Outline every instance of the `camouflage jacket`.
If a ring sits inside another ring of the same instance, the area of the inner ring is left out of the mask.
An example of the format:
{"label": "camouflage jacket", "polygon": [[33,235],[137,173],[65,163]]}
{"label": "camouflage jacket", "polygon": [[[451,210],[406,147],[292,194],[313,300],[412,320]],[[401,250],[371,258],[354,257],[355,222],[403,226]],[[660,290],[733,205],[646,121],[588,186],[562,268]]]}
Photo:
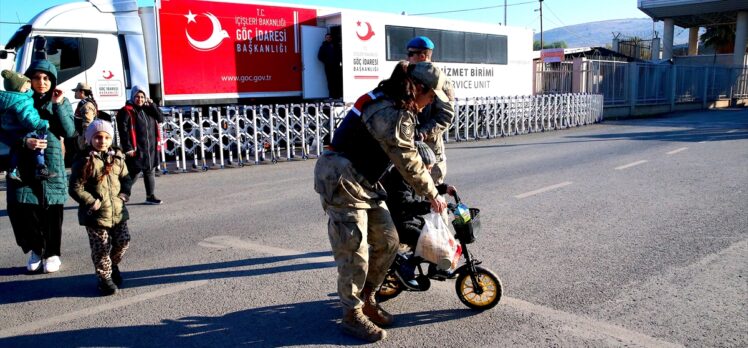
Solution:
{"label": "camouflage jacket", "polygon": [[388,99],[384,98],[374,101],[364,109],[361,117],[371,135],[378,141],[396,169],[400,172],[406,182],[412,186],[418,195],[428,198],[434,198],[439,194],[427,170],[420,157],[414,144],[414,138],[416,122],[416,117],[413,113],[403,110],[396,109]]}
{"label": "camouflage jacket", "polygon": [[425,134],[424,142],[433,150],[439,161],[443,160],[444,148],[443,133],[448,130],[452,123],[455,115],[454,106],[454,91],[452,87],[451,81],[447,80],[444,86],[443,90],[450,100],[448,104],[436,98],[419,113],[418,118],[418,133]]}

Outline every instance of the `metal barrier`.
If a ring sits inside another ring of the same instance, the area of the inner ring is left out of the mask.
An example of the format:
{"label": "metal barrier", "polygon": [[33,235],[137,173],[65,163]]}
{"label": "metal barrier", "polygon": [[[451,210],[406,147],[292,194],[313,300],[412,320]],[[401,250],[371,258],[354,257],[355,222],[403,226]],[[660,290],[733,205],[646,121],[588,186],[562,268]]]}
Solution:
{"label": "metal barrier", "polygon": [[570,72],[568,63],[536,64],[535,77],[535,95],[578,92],[583,92],[603,95],[605,108],[648,106],[685,104],[692,103],[707,108],[709,102],[739,98],[748,98],[748,68],[743,66],[739,67],[720,66],[715,64],[701,65],[660,63],[611,61],[592,59],[579,59],[574,62],[574,67]]}
{"label": "metal barrier", "polygon": [[488,139],[503,136],[511,136],[523,134],[556,130],[585,125],[602,121],[603,109],[603,96],[587,94],[565,94],[558,95],[516,96],[512,97],[490,98],[458,99],[455,104],[456,115],[452,126],[445,136],[445,140],[449,141],[453,139],[459,141]]}
{"label": "metal barrier", "polygon": [[[286,104],[246,106],[172,108],[165,111],[165,120],[162,124],[161,169],[163,173],[207,170],[212,168],[241,167],[251,163],[303,160],[319,155],[350,107],[339,102],[326,103]],[[446,142],[476,140],[563,129],[602,121],[603,107],[603,96],[590,94],[565,94],[560,95],[518,96],[510,97],[457,99],[455,105],[455,116],[452,126],[444,135]]]}

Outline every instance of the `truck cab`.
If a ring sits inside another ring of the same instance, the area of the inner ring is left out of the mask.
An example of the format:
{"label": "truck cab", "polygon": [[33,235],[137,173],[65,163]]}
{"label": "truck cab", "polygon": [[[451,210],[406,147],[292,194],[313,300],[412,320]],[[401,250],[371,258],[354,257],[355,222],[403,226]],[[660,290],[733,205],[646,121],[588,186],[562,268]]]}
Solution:
{"label": "truck cab", "polygon": [[[80,82],[86,82],[92,87],[96,101],[101,110],[116,110],[122,107],[128,98],[130,89],[134,85],[148,86],[147,64],[144,55],[144,46],[143,33],[136,0],[92,0],[85,2],[75,2],[52,7],[40,13],[18,29],[5,46],[5,52],[15,52],[15,70],[23,73],[34,59],[45,58],[54,64],[58,72],[57,80],[58,86],[72,103],[76,103],[72,89]],[[130,69],[131,65],[143,69]]]}

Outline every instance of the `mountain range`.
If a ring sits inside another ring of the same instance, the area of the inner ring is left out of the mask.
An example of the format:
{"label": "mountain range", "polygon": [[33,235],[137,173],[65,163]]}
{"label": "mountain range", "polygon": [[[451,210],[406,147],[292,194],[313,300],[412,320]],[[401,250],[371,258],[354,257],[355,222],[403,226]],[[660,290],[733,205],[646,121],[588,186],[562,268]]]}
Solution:
{"label": "mountain range", "polygon": [[[650,40],[656,31],[657,37],[663,38],[664,28],[664,23],[660,21],[655,23],[649,18],[632,18],[630,19],[622,19],[591,22],[560,27],[544,31],[543,36],[543,40],[546,45],[553,42],[560,41],[564,41],[569,48],[578,47],[600,46],[604,47],[611,44],[615,34],[620,34],[620,38],[631,37],[635,36],[645,40]],[[676,26],[674,30],[674,45],[686,44],[688,41],[689,30],[682,28]],[[540,41],[540,34],[535,32],[534,39]],[[702,34],[705,30],[702,28],[698,34]]]}

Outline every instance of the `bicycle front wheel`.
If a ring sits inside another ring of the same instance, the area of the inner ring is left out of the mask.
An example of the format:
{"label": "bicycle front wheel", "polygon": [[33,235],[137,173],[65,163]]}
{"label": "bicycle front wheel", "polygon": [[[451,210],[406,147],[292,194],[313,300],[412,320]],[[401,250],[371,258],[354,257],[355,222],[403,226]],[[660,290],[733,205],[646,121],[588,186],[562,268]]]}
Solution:
{"label": "bicycle front wheel", "polygon": [[474,283],[469,271],[462,272],[456,279],[455,289],[458,297],[463,304],[470,308],[480,310],[486,310],[494,307],[499,303],[503,292],[503,287],[499,278],[492,271],[482,267],[477,266],[475,274],[476,283]]}

